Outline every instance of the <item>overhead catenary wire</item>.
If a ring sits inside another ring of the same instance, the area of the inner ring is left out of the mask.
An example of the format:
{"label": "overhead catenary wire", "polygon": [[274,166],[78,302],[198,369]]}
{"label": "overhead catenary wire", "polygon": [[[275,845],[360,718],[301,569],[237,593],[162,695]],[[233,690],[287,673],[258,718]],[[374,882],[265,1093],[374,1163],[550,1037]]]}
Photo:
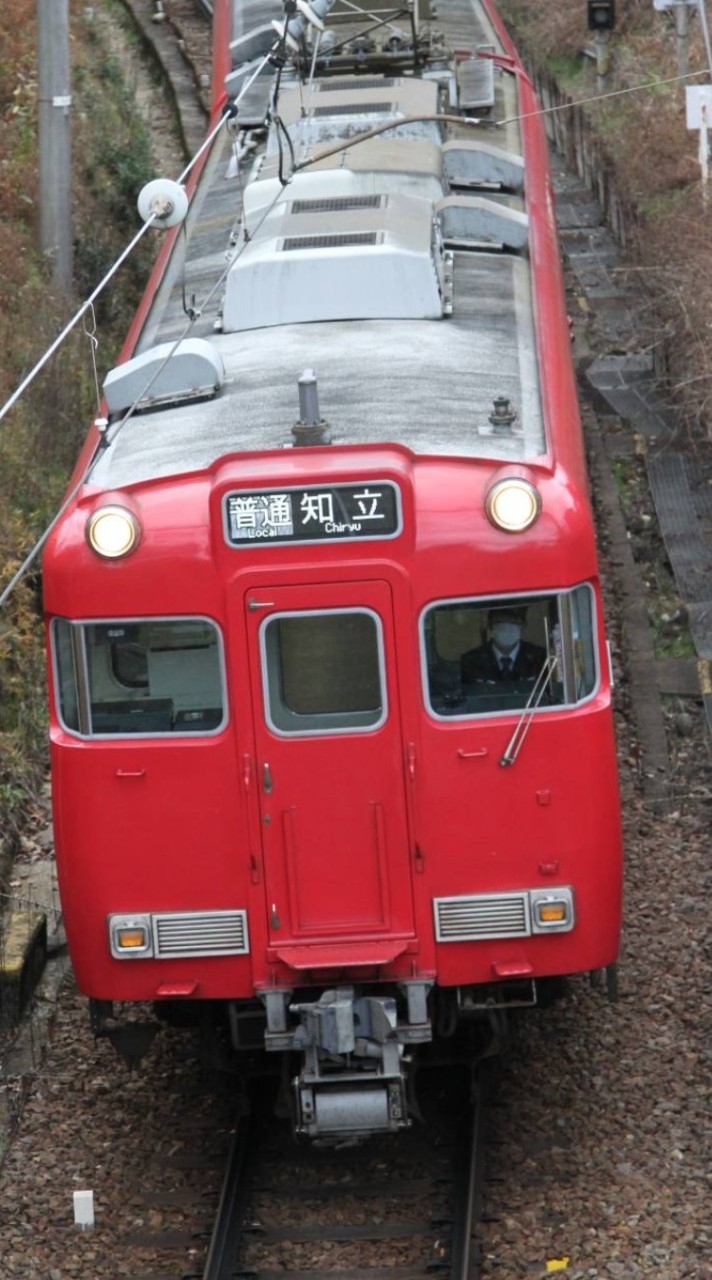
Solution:
{"label": "overhead catenary wire", "polygon": [[61,332],[26,377],[0,409],[0,422],[3,419],[78,323],[81,318],[91,309],[95,301],[139,242],[156,220],[156,215],[152,214],[129,243],[91,294],[65,326]]}
{"label": "overhead catenary wire", "polygon": [[[42,550],[55,528],[88,480],[97,461],[105,449],[114,442],[119,433],[134,415],[139,406],[178,348],[188,335],[200,316],[204,314],[222,285],[235,260],[239,257],[246,247],[246,242],[227,263],[199,306],[171,347],[125,413],[109,430],[103,432],[90,459],[78,480],[66,496],[52,520],[32,548],[0,595],[0,610],[4,606],[15,588],[26,574]],[[255,228],[257,231],[277,203],[282,197],[284,190],[280,187],[261,215]]]}
{"label": "overhead catenary wire", "polygon": [[[0,423],[19,399],[35,378],[97,299],[149,229],[158,221],[158,215],[152,213],[130,242],[115,261],[91,294],[68,322],[60,333],[33,368],[0,409]],[[178,180],[178,184],[183,184],[200,158],[212,144],[218,134],[225,126],[228,114],[222,116],[183,171]],[[233,112],[239,102],[266,65],[273,51],[271,50],[262,60],[255,71],[242,87],[231,108]]]}
{"label": "overhead catenary wire", "polygon": [[3,607],[16,587],[28,571],[44,547],[55,527],[67,511],[89,478],[98,458],[106,447],[114,440],[123,426],[132,418],[138,407],[180,345],[188,335],[227,273],[229,265],[224,270],[200,308],[196,310],[177,339],[171,344],[171,348],[121,419],[109,430],[104,430],[100,436],[93,454],[78,480],[66,496],[50,523],[36,542],[0,595],[0,610]]}
{"label": "overhead catenary wire", "polygon": [[[102,279],[26,377],[0,409],[0,423],[83,317],[93,308],[93,304],[146,233],[158,220],[158,215],[152,213],[112,265]],[[0,594],[0,610],[4,606],[16,587],[29,570],[46,543],[57,524],[67,511],[85,483],[100,451],[108,443],[105,435],[100,438],[94,454],[77,482],[66,496],[50,523],[28,553],[15,573]],[[238,105],[279,45],[277,40],[269,53],[263,58],[254,72],[245,83],[229,108],[210,132],[177,181],[182,184],[199,159],[212,144],[229,119],[233,118]],[[112,439],[134,412],[179,345],[187,335],[198,317],[209,303],[225,277],[229,266],[224,271],[166,357],[113,432]],[[273,206],[273,201],[264,213],[266,217]]]}
{"label": "overhead catenary wire", "polygon": [[651,82],[552,106],[538,108],[532,111],[490,122],[485,118],[436,113],[412,115],[386,121],[362,133],[339,142],[295,164],[294,173],[298,172],[371,139],[385,132],[415,123],[430,122],[455,124],[459,127],[490,125],[495,128],[500,128],[520,121],[606,100],[612,98],[644,91],[707,74],[707,68],[701,68],[682,76],[677,76]]}
{"label": "overhead catenary wire", "polygon": [[532,117],[540,116],[601,102],[614,98],[654,89],[710,73],[706,66],[697,70],[681,75],[648,82],[643,84],[612,91],[537,109],[533,111],[499,120],[495,123],[500,127]]}

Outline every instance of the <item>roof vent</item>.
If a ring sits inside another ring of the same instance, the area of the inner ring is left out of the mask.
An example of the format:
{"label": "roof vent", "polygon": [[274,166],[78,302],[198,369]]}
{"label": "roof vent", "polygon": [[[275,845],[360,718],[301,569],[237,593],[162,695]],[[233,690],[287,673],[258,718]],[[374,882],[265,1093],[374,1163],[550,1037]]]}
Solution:
{"label": "roof vent", "polygon": [[348,211],[362,209],[375,209],[383,207],[383,197],[379,195],[356,195],[352,196],[306,199],[296,200],[291,203],[291,214],[322,213]]}
{"label": "roof vent", "polygon": [[167,342],[151,348],[111,370],[104,379],[103,388],[109,413],[115,416],[136,405],[139,410],[214,396],[223,383],[225,375],[222,357],[208,340],[197,338],[186,338],[179,343]]}
{"label": "roof vent", "polygon": [[342,214],[316,214],[311,217],[294,216],[288,204],[283,215],[265,219],[263,228],[246,245],[228,270],[223,308],[223,333],[276,325],[362,319],[442,319],[440,256],[433,230],[432,206],[428,200],[391,194],[382,209],[364,209]]}
{"label": "roof vent", "polygon": [[313,108],[309,115],[316,117],[350,116],[370,114],[387,115],[394,114],[396,109],[393,103],[383,102],[360,102],[355,100],[348,103],[337,104]]}
{"label": "roof vent", "polygon": [[528,216],[523,212],[483,196],[458,195],[448,195],[436,203],[435,208],[444,242],[476,247],[482,245],[508,249],[516,251],[525,249],[528,241],[529,223]]}
{"label": "roof vent", "polygon": [[524,158],[480,139],[465,139],[461,138],[444,142],[442,149],[443,166],[446,178],[451,186],[467,186],[476,187],[485,184],[496,184],[515,191],[521,191],[524,186]]}
{"label": "roof vent", "polygon": [[295,237],[285,237],[282,243],[282,252],[288,252],[298,250],[316,250],[326,248],[343,248],[359,246],[372,246],[379,243],[379,231],[367,232],[340,233]]}
{"label": "roof vent", "polygon": [[331,79],[320,82],[318,86],[319,92],[349,91],[371,89],[384,89],[394,87],[397,83],[395,79],[386,77],[368,77],[364,76],[345,79]]}

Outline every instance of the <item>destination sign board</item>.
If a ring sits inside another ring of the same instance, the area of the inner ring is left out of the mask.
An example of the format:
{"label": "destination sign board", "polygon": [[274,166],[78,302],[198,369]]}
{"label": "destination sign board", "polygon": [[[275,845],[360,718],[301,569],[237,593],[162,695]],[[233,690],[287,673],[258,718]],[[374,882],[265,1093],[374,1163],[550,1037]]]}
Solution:
{"label": "destination sign board", "polygon": [[236,547],[267,545],[277,543],[301,543],[384,539],[393,538],[401,532],[400,492],[393,482],[369,480],[358,484],[322,485],[264,490],[236,491],[225,496],[224,504],[226,537],[229,544]]}

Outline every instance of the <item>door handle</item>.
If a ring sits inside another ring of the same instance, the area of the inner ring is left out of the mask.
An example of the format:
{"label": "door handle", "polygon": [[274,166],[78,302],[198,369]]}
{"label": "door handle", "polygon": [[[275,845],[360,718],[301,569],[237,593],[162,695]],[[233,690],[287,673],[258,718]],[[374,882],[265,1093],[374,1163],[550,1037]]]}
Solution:
{"label": "door handle", "polygon": [[462,749],[458,749],[457,754],[458,758],[463,759],[467,759],[482,758],[488,755],[488,748],[482,748],[477,750],[469,752]]}
{"label": "door handle", "polygon": [[263,789],[266,794],[272,793],[272,782],[269,764],[265,762],[263,766]]}
{"label": "door handle", "polygon": [[254,611],[263,608],[270,608],[274,607],[274,602],[268,601],[261,601],[250,599],[248,602],[248,610]]}

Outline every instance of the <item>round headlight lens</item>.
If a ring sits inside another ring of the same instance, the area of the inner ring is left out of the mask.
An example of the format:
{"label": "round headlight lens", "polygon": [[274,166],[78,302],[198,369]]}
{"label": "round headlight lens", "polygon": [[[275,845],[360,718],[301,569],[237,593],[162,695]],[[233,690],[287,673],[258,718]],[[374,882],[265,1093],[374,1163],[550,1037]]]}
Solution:
{"label": "round headlight lens", "polygon": [[486,513],[491,522],[497,527],[507,532],[521,532],[530,527],[538,517],[541,511],[541,497],[537,489],[528,481],[514,477],[499,480],[486,495]]}
{"label": "round headlight lens", "polygon": [[135,516],[125,508],[114,506],[108,506],[99,509],[92,514],[87,521],[86,532],[89,544],[96,553],[106,558],[119,558],[126,555],[134,549],[140,539],[140,526]]}

